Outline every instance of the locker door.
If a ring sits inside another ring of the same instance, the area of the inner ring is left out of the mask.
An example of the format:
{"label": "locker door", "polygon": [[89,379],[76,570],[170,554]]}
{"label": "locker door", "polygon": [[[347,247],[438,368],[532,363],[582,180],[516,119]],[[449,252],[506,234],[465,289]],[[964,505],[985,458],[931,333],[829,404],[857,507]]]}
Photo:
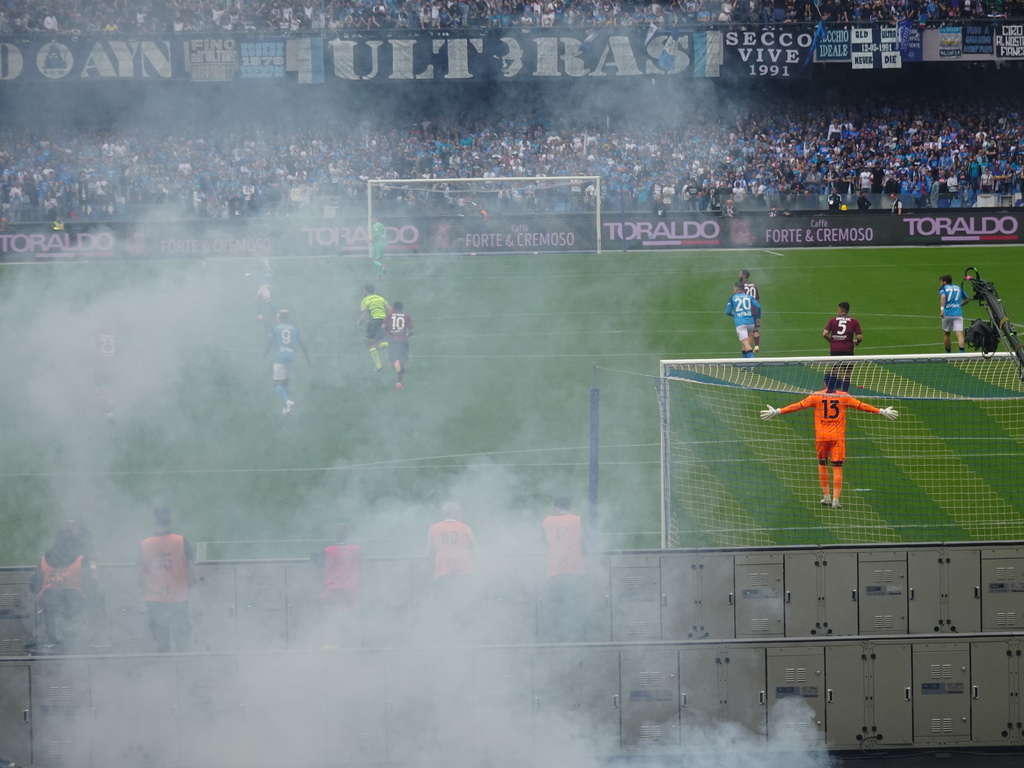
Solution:
{"label": "locker door", "polygon": [[1008,643],[1004,640],[971,642],[970,652],[971,688],[970,692],[972,735],[971,743],[1008,744],[1014,729],[1017,692],[1015,670],[1016,658]]}
{"label": "locker door", "polygon": [[35,599],[28,585],[32,572],[25,569],[0,569],[0,655],[8,656],[22,654],[27,646],[35,640]]}
{"label": "locker door", "polygon": [[736,637],[784,637],[784,621],[783,556],[775,554],[759,553],[752,555],[736,555],[735,562]]}
{"label": "locker door", "polygon": [[622,700],[622,745],[626,750],[649,751],[661,751],[679,747],[679,661],[677,652],[646,649],[641,651],[622,651],[620,656]]}
{"label": "locker door", "polygon": [[686,728],[701,729],[718,724],[721,719],[720,673],[723,666],[717,649],[713,647],[695,646],[683,646],[680,650],[680,716],[683,733],[682,740],[686,743]]}
{"label": "locker door", "polygon": [[479,736],[478,753],[483,760],[532,757],[533,740],[532,653],[527,649],[498,649],[477,650],[473,655],[474,727]]}
{"label": "locker door", "polygon": [[272,565],[247,565],[236,567],[236,615],[237,645],[239,650],[277,650],[286,648],[287,631],[286,620],[286,586],[284,566]]}
{"label": "locker door", "polygon": [[1001,632],[1024,629],[1024,556],[1024,550],[1016,548],[981,550],[982,588],[982,632]]}
{"label": "locker door", "polygon": [[899,745],[912,744],[914,740],[911,662],[911,645],[907,643],[869,643],[868,654],[870,676],[868,682],[870,713],[870,730],[868,737],[875,742],[874,746]]}
{"label": "locker door", "polygon": [[197,567],[197,582],[192,588],[189,601],[194,629],[194,649],[209,651],[236,651],[236,590],[234,566],[214,564],[203,564]]}
{"label": "locker door", "polygon": [[948,605],[946,620],[947,629],[954,633],[968,633],[981,631],[981,551],[962,548],[946,550],[947,561],[948,581],[947,597]]}
{"label": "locker door", "polygon": [[907,619],[906,552],[860,552],[858,563],[859,632],[864,635],[893,634],[907,634]]}
{"label": "locker door", "polygon": [[728,553],[700,554],[697,561],[697,625],[694,634],[695,638],[727,639],[736,638],[737,624],[735,606],[735,593],[739,586],[735,582],[735,564],[733,555]]}
{"label": "locker door", "polygon": [[846,643],[839,645],[830,645],[824,647],[826,680],[825,705],[826,745],[834,749],[849,749],[858,746],[869,732],[866,693],[866,684],[868,660],[863,643]]}
{"label": "locker door", "polygon": [[858,605],[855,592],[858,588],[858,565],[856,553],[829,550],[822,554],[821,564],[823,612],[822,628],[825,635],[858,635]]}
{"label": "locker door", "polygon": [[92,759],[95,766],[137,766],[141,768],[158,768],[178,766],[177,667],[174,661],[123,659],[97,661],[92,665],[90,678],[93,733],[97,735],[92,741]]}
{"label": "locker door", "polygon": [[387,697],[385,668],[387,653],[348,650],[330,653],[325,659],[327,748],[332,760],[362,764],[384,762],[387,755],[386,704]]}
{"label": "locker door", "polygon": [[584,739],[589,727],[588,713],[584,711],[581,699],[581,688],[582,656],[579,648],[547,649],[534,651],[532,661],[533,718],[533,742],[537,755],[555,755],[559,749]]}
{"label": "locker door", "polygon": [[321,588],[321,579],[312,564],[307,562],[299,565],[290,565],[285,568],[287,648],[292,649],[308,649],[321,648],[326,642],[320,620],[318,596]]}
{"label": "locker door", "polygon": [[790,637],[804,637],[825,634],[822,626],[821,569],[821,555],[817,552],[802,552],[784,555],[785,601],[785,636]]}
{"label": "locker door", "polygon": [[85,661],[41,661],[33,664],[30,676],[33,768],[69,768],[91,764],[91,713],[89,669]]}
{"label": "locker door", "polygon": [[913,648],[914,700],[914,743],[931,743],[954,744],[969,741],[971,734],[969,686],[970,682],[970,648],[966,643],[949,643],[945,644],[918,644]]}
{"label": "locker door", "polygon": [[790,646],[768,648],[766,657],[767,673],[768,738],[772,741],[812,745],[825,743],[825,682],[824,651],[823,647]]}
{"label": "locker door", "polygon": [[697,594],[697,559],[695,555],[685,554],[674,554],[660,558],[662,597],[661,620],[662,640],[671,641],[680,641],[701,637],[705,634],[698,627]]}
{"label": "locker door", "polygon": [[613,558],[611,569],[612,634],[612,641],[642,641],[661,640],[661,602],[660,565],[658,557],[627,556]]}
{"label": "locker door", "polygon": [[2,664],[0,668],[0,745],[3,745],[3,757],[20,765],[31,765],[31,752],[32,740],[30,702],[30,669],[28,664]]}
{"label": "locker door", "polygon": [[233,766],[239,762],[238,744],[240,708],[237,666],[232,657],[194,654],[177,656],[179,751],[182,765],[189,766],[215,765],[220,766]]}
{"label": "locker door", "polygon": [[764,648],[738,647],[723,647],[720,652],[722,667],[722,683],[721,688],[723,708],[723,719],[739,724],[761,738],[766,737],[766,653]]}

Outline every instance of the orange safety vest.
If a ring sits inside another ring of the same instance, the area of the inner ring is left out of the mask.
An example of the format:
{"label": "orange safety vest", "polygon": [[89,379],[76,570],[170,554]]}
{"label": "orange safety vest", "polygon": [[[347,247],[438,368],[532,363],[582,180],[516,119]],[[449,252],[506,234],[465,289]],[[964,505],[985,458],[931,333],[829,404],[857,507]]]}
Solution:
{"label": "orange safety vest", "polygon": [[462,522],[452,519],[447,519],[432,525],[429,530],[428,538],[434,557],[435,570],[434,575],[435,579],[443,576],[473,573],[471,550],[475,540],[471,529]]}
{"label": "orange safety vest", "polygon": [[185,551],[185,540],[182,535],[168,533],[147,538],[141,542],[141,567],[143,571],[145,599],[150,602],[174,603],[187,601],[189,592],[189,577],[188,562]]}
{"label": "orange safety vest", "polygon": [[582,536],[581,517],[572,513],[547,516],[541,523],[546,535],[548,547],[547,576],[570,574],[585,574],[582,550]]}
{"label": "orange safety vest", "polygon": [[80,555],[70,564],[62,568],[56,568],[49,565],[44,555],[41,559],[40,569],[43,575],[43,583],[39,593],[40,597],[47,589],[58,588],[74,590],[84,597],[85,595],[82,582],[81,571],[84,557]]}
{"label": "orange safety vest", "polygon": [[360,546],[351,544],[340,544],[324,548],[324,561],[323,588],[319,598],[323,600],[330,600],[340,592],[345,591],[357,594],[360,584]]}

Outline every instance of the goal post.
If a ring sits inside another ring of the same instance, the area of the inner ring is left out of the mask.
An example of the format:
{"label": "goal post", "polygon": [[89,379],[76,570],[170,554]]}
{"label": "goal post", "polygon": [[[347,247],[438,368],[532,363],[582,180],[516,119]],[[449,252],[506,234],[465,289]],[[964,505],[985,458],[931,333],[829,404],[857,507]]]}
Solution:
{"label": "goal post", "polygon": [[[1006,352],[987,357],[973,353],[959,354],[661,361],[658,388],[661,421],[662,541],[664,547],[800,545],[1014,540],[1024,538],[1024,387],[1016,360]],[[866,404],[897,409],[901,417],[893,422],[874,414],[848,409],[841,509],[822,505],[812,410],[802,410],[764,421],[759,413],[768,406],[780,408],[823,388],[828,377]]]}
{"label": "goal post", "polygon": [[[417,254],[502,254],[580,252],[601,252],[601,180],[599,176],[554,176],[439,179],[372,179],[367,181],[367,232],[371,234],[374,218],[384,225],[388,238],[387,252]],[[368,237],[371,254],[374,242]]]}

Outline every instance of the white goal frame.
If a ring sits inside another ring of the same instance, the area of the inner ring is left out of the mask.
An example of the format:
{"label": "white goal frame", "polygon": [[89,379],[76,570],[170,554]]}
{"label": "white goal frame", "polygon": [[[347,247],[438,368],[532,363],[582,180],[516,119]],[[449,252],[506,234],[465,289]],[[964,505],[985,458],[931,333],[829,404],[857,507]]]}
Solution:
{"label": "white goal frame", "polygon": [[[381,188],[430,188],[442,183],[456,188],[479,186],[482,196],[496,194],[497,188],[516,186],[523,188],[531,186],[542,189],[558,186],[569,187],[577,181],[584,191],[592,183],[594,187],[594,208],[584,207],[570,211],[536,211],[537,216],[556,216],[560,213],[593,216],[588,226],[592,228],[594,246],[576,249],[563,247],[547,248],[542,245],[517,243],[506,248],[489,251],[496,254],[506,253],[551,252],[602,252],[601,241],[601,220],[602,190],[601,177],[593,175],[574,175],[569,176],[439,178],[389,179],[367,179],[367,212],[366,225],[368,253],[372,256],[373,244],[371,239],[372,223],[375,213],[379,212],[381,206],[374,207],[378,197],[375,191]],[[471,247],[446,251],[448,253],[476,253]]]}

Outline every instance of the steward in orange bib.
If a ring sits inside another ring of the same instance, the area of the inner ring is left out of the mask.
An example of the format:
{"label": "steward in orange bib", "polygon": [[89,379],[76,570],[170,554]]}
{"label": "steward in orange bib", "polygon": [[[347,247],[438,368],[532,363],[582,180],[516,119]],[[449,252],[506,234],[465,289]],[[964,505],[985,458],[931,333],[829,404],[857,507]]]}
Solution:
{"label": "steward in orange bib", "polygon": [[167,507],[158,507],[154,512],[156,534],[142,540],[137,561],[140,585],[145,596],[151,632],[158,652],[170,652],[172,641],[177,652],[191,651],[191,625],[188,612],[189,587],[194,581],[194,556],[191,545],[185,537],[170,532],[171,512]]}
{"label": "steward in orange bib", "polygon": [[314,561],[318,561],[321,569],[322,585],[319,597],[322,618],[326,623],[327,641],[325,648],[358,645],[359,597],[361,574],[361,547],[348,542],[349,526],[345,523],[338,523],[335,527],[335,544],[324,549],[322,553],[313,555]]}
{"label": "steward in orange bib", "polygon": [[76,521],[66,521],[59,529],[50,548],[43,556],[30,581],[30,587],[36,596],[37,604],[43,615],[44,643],[50,652],[79,652],[84,649],[69,647],[81,638],[75,636],[73,620],[86,610],[89,628],[94,637],[93,644],[98,646],[106,633],[101,626],[105,612],[95,573],[95,561],[88,532]]}
{"label": "steward in orange bib", "polygon": [[554,500],[553,513],[545,518],[542,523],[548,548],[547,569],[547,603],[544,614],[547,618],[546,624],[551,628],[551,639],[558,642],[579,642],[585,639],[586,594],[585,583],[585,567],[583,557],[583,534],[581,518],[571,512],[571,500],[567,497],[559,497]]}

